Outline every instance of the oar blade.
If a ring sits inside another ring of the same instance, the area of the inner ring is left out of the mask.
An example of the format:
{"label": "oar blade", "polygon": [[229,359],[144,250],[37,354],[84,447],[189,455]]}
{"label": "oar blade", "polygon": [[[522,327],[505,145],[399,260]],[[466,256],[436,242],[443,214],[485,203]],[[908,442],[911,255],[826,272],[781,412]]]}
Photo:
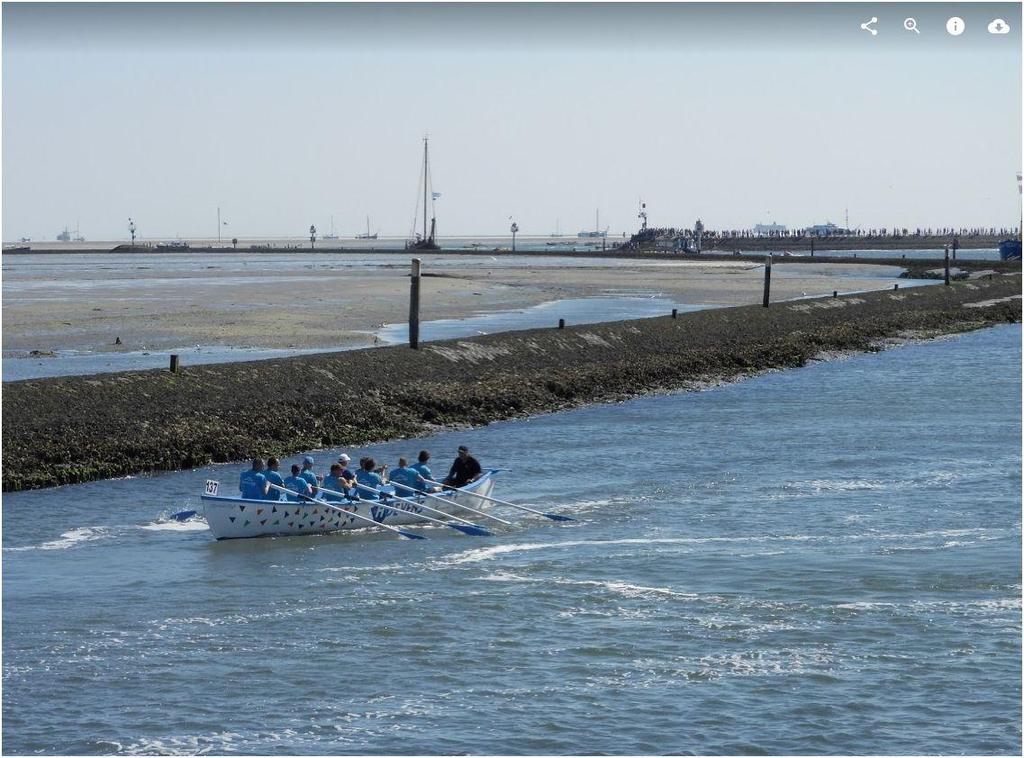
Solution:
{"label": "oar blade", "polygon": [[557,521],[575,521],[576,519],[566,516],[558,514],[548,513],[540,514],[552,520]]}
{"label": "oar blade", "polygon": [[404,530],[396,529],[400,535],[409,539],[417,540],[421,540],[426,539],[423,535],[418,534],[408,531]]}
{"label": "oar blade", "polygon": [[472,536],[494,536],[493,533],[482,527],[475,525],[468,525],[452,523],[449,523],[448,526],[459,531]]}
{"label": "oar blade", "polygon": [[171,520],[181,521],[185,521],[197,515],[197,511],[193,510],[188,510],[175,513],[170,516]]}

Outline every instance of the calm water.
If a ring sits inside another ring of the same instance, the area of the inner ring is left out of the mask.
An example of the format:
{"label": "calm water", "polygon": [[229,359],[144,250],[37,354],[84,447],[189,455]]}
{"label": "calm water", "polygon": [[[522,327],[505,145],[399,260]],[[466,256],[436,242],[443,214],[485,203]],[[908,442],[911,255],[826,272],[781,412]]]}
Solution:
{"label": "calm water", "polygon": [[3,500],[3,750],[8,753],[729,753],[1019,753],[1021,749],[1021,327],[1017,325],[812,366],[699,393],[648,398],[371,448],[386,461],[427,446],[444,462],[462,440],[473,446],[485,465],[505,466],[497,495],[576,516],[564,524],[529,515],[489,540],[428,528],[428,540],[412,542],[377,534],[214,542],[201,524],[169,525],[162,515],[198,504],[198,489],[208,476],[234,483],[240,467],[229,466],[8,495]]}

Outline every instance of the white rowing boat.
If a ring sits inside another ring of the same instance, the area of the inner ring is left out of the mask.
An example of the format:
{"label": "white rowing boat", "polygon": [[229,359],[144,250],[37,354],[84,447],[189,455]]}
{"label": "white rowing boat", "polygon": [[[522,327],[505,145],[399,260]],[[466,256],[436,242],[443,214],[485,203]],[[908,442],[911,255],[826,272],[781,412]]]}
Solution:
{"label": "white rowing boat", "polygon": [[384,500],[358,500],[323,503],[252,499],[219,495],[219,482],[208,480],[201,499],[210,531],[217,540],[270,536],[323,534],[342,530],[368,528],[367,517],[379,524],[392,527],[426,523],[439,512],[457,515],[466,507],[479,511],[491,505],[489,499],[498,470],[487,470],[480,478],[456,492],[447,491],[429,499],[422,496],[401,496],[404,502],[391,498]]}

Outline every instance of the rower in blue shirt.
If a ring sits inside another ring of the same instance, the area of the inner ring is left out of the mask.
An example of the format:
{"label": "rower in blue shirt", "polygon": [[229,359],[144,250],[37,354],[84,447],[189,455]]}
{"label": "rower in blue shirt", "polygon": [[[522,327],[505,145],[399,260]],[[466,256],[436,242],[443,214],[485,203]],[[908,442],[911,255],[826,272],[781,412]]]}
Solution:
{"label": "rower in blue shirt", "polygon": [[[368,487],[379,490],[384,483],[383,477],[375,471],[376,465],[373,458],[367,457],[362,459],[360,468],[355,473],[356,483]],[[377,493],[365,488],[357,486],[356,490],[359,497],[365,500],[375,500],[379,497]]]}
{"label": "rower in blue shirt", "polygon": [[263,473],[264,467],[263,459],[257,458],[252,459],[252,469],[242,472],[240,479],[240,490],[242,498],[253,499],[261,499],[266,495],[268,488],[266,478]]}
{"label": "rower in blue shirt", "polygon": [[306,480],[310,485],[313,493],[316,493],[321,479],[313,472],[314,459],[310,456],[304,456],[300,475],[299,476]]}
{"label": "rower in blue shirt", "polygon": [[[300,466],[294,463],[291,467],[291,476],[284,479],[284,487],[300,495],[312,496],[312,489],[307,480],[300,476]],[[287,493],[287,500],[293,502],[300,502],[301,498],[294,494]]]}
{"label": "rower in blue shirt", "polygon": [[[279,472],[279,460],[275,457],[270,457],[267,462],[267,468],[263,473],[268,483],[274,485],[281,487],[285,486],[283,478]],[[276,501],[283,499],[284,494],[272,487],[269,487],[264,499]]]}
{"label": "rower in blue shirt", "polygon": [[422,491],[425,486],[423,479],[419,472],[414,468],[408,466],[408,462],[406,458],[400,457],[398,461],[398,468],[389,473],[389,480],[392,484],[405,486],[397,486],[395,494],[401,497],[414,497],[416,493],[410,490]]}
{"label": "rower in blue shirt", "polygon": [[344,476],[344,466],[340,463],[331,464],[329,475],[323,480],[321,495],[322,499],[332,502],[340,502],[348,499],[341,495],[333,494],[326,491],[331,490],[340,493],[346,493],[348,488],[348,483]]}
{"label": "rower in blue shirt", "polygon": [[430,481],[435,481],[430,469],[427,464],[431,456],[428,450],[421,450],[418,455],[418,461],[410,467],[418,473],[424,480],[418,483],[417,487],[423,491],[430,492],[436,492],[440,490],[438,486],[429,484]]}

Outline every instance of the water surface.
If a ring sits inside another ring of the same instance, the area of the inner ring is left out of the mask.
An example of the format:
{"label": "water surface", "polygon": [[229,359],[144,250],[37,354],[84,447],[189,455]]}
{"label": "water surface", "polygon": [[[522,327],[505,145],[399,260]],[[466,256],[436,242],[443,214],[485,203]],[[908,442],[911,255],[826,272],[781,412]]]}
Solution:
{"label": "water surface", "polygon": [[[442,470],[461,441],[470,444],[486,466],[503,466],[497,496],[575,516],[573,523],[502,510],[517,523],[489,540],[431,528],[418,543],[372,534],[213,542],[202,523],[169,524],[166,513],[196,506],[202,482],[211,476],[233,486],[241,466],[231,465],[6,495],[3,500],[3,750],[8,753],[501,754],[548,753],[1019,754],[1021,749],[1021,327],[1016,325],[825,363],[697,393],[657,396],[369,448],[386,462],[428,446]],[[337,453],[315,453],[321,465]]]}

